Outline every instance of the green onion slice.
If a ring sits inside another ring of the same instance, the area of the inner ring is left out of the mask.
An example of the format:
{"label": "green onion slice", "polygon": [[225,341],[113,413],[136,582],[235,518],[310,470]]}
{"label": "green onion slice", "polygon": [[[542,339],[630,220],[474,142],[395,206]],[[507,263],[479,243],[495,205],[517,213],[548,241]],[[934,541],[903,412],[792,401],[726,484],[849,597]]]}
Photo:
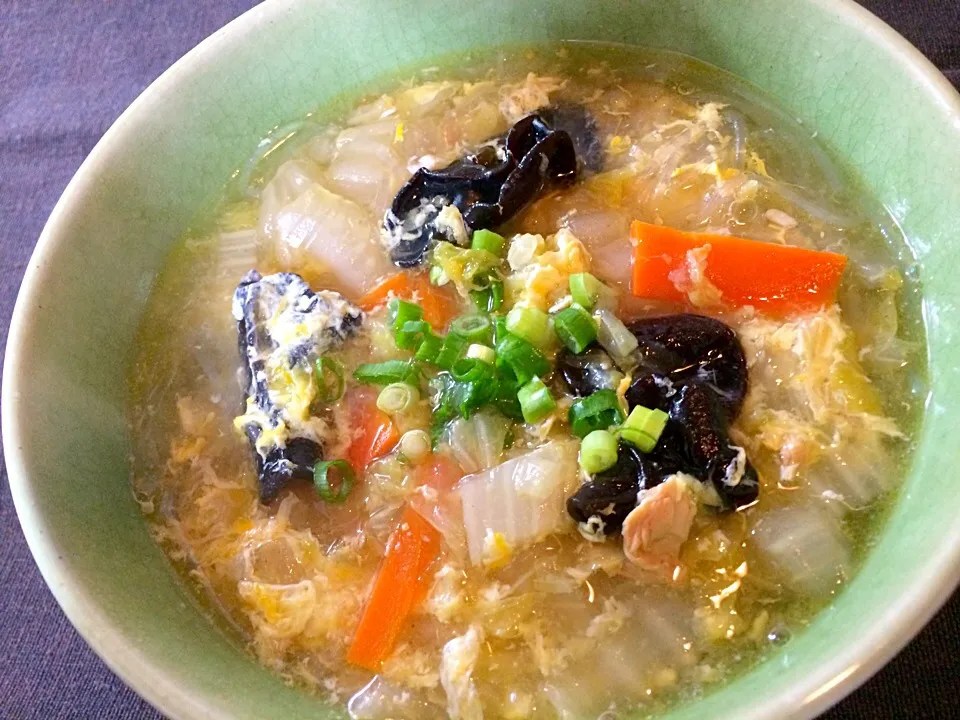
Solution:
{"label": "green onion slice", "polygon": [[395,330],[395,339],[398,348],[402,349],[413,350],[418,348],[424,336],[432,334],[432,328],[429,322],[420,320],[405,322]]}
{"label": "green onion slice", "polygon": [[633,408],[621,431],[622,437],[636,446],[644,452],[651,452],[654,448],[666,426],[668,419],[668,415],[660,409],[652,409],[638,405]]}
{"label": "green onion slice", "polygon": [[503,304],[504,294],[504,286],[501,280],[496,280],[491,282],[488,288],[478,291],[473,291],[471,295],[480,310],[487,312],[495,312],[499,310]]}
{"label": "green onion slice", "polygon": [[467,339],[454,333],[449,333],[444,340],[435,362],[441,369],[450,370],[458,360],[462,358],[470,343]]}
{"label": "green onion slice", "polygon": [[556,407],[556,402],[549,390],[538,377],[535,377],[518,390],[518,398],[525,423],[536,423],[548,416]]}
{"label": "green onion slice", "polygon": [[419,333],[423,331],[416,329],[415,323],[423,322],[423,310],[418,304],[395,298],[388,303],[387,323],[393,329],[397,346],[402,349],[415,349],[419,341]]}
{"label": "green onion slice", "polygon": [[419,390],[414,386],[405,382],[396,382],[388,385],[381,390],[377,399],[377,408],[391,416],[408,411],[419,399]]}
{"label": "green onion slice", "polygon": [[584,307],[574,304],[554,315],[554,330],[561,342],[572,352],[577,354],[581,353],[597,339],[597,324]]}
{"label": "green onion slice", "polygon": [[613,390],[603,389],[574,402],[568,413],[568,420],[573,434],[581,438],[596,430],[601,430],[623,422],[624,417],[620,405],[618,396]]}
{"label": "green onion slice", "polygon": [[344,366],[337,360],[326,357],[319,357],[316,361],[314,366],[318,387],[316,398],[321,403],[334,403],[342,397],[345,388],[344,373]]}
{"label": "green onion slice", "polygon": [[416,360],[432,363],[435,363],[442,349],[444,343],[443,338],[431,334],[425,334],[415,354]]}
{"label": "green onion slice", "polygon": [[409,360],[391,360],[378,363],[369,363],[358,366],[354,373],[354,379],[362,383],[377,385],[386,385],[398,382],[406,382],[417,379],[418,371],[413,361]]}
{"label": "green onion slice", "polygon": [[394,298],[388,303],[387,324],[395,330],[401,328],[406,322],[423,320],[423,309],[418,305],[398,298]]}
{"label": "green onion slice", "polygon": [[610,468],[616,463],[618,455],[618,441],[614,434],[605,430],[595,430],[582,439],[580,454],[580,465],[588,474],[594,474]]}
{"label": "green onion slice", "polygon": [[475,382],[484,380],[494,383],[496,380],[494,367],[489,363],[481,359],[475,358],[464,358],[455,363],[450,372],[454,379],[461,382]]}
{"label": "green onion slice", "polygon": [[508,331],[537,347],[543,347],[549,339],[549,318],[546,313],[536,308],[528,307],[519,307],[511,310],[506,317],[506,327]]}
{"label": "green onion slice", "polygon": [[466,315],[455,318],[450,326],[450,333],[458,335],[469,341],[469,343],[488,344],[492,343],[493,337],[493,324],[489,317],[485,315]]}
{"label": "green onion slice", "polygon": [[520,384],[525,384],[535,377],[547,375],[551,368],[550,363],[538,350],[521,338],[506,332],[501,334],[498,330],[498,342],[496,346],[496,361],[498,369],[511,371]]}
{"label": "green onion slice", "polygon": [[485,229],[481,229],[474,232],[471,244],[471,248],[477,250],[484,250],[498,256],[502,254],[506,241],[504,237],[492,231]]}
{"label": "green onion slice", "polygon": [[569,276],[569,286],[574,302],[589,310],[593,308],[599,297],[602,287],[600,282],[591,273],[578,273]]}
{"label": "green onion slice", "polygon": [[[355,473],[347,461],[341,459],[330,461],[320,461],[314,467],[314,483],[317,494],[326,502],[332,504],[341,504],[346,501],[355,483]],[[329,473],[331,468],[336,469],[339,474],[339,483],[336,492],[331,488]]]}

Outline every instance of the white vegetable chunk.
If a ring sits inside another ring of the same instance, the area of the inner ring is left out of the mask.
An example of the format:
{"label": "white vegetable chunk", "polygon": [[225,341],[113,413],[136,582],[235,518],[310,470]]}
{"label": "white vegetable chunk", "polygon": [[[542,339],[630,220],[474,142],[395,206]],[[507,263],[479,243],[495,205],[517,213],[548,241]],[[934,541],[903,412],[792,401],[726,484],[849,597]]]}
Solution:
{"label": "white vegetable chunk", "polygon": [[487,411],[480,411],[468,419],[459,418],[450,425],[447,431],[447,441],[461,467],[468,473],[474,473],[494,467],[500,462],[508,429],[508,422],[498,413]]}
{"label": "white vegetable chunk", "polygon": [[797,593],[816,596],[830,593],[847,574],[852,564],[848,540],[844,536],[835,519],[826,513],[810,508],[778,508],[769,512],[759,520],[752,534],[759,551],[771,569],[779,575],[786,586]]}
{"label": "white vegetable chunk", "polygon": [[[676,681],[677,672],[692,663],[697,653],[692,642],[691,614],[686,599],[663,596],[654,588],[638,589],[636,596],[627,598],[611,607],[604,603],[604,613],[597,615],[587,631],[589,638],[597,643],[593,651],[566,663],[560,672],[545,678],[544,691],[557,716],[563,720],[604,717],[603,713],[614,703],[618,706],[647,699],[647,689],[663,687]],[[590,638],[590,628],[595,630],[594,636]]]}
{"label": "white vegetable chunk", "polygon": [[412,690],[406,686],[389,682],[378,674],[370,682],[351,697],[347,704],[347,709],[351,720],[380,720],[386,716],[395,720],[419,720],[435,712],[436,705],[425,698],[423,693]]}
{"label": "white vegetable chunk", "polygon": [[440,682],[447,696],[447,713],[452,720],[483,720],[483,707],[472,674],[479,656],[482,639],[482,629],[472,625],[465,635],[454,638],[443,646],[440,670]]}
{"label": "white vegetable chunk", "polygon": [[405,158],[401,159],[395,148],[398,122],[395,117],[366,126],[350,128],[341,132],[336,141],[336,151],[329,168],[330,178],[335,189],[351,200],[369,207],[378,214],[384,211],[409,175]]}
{"label": "white vegetable chunk", "polygon": [[482,560],[487,536],[500,536],[513,550],[531,544],[551,533],[574,528],[573,524],[565,510],[566,497],[578,487],[577,460],[578,444],[574,441],[554,441],[486,471],[465,477],[460,483],[457,491],[460,495],[471,563],[477,566]]}

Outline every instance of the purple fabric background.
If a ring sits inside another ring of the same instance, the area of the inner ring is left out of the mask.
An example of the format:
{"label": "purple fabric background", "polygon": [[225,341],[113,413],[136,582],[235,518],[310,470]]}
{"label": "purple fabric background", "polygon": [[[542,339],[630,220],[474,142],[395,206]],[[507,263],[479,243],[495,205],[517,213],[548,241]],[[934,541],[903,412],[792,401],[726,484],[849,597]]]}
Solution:
{"label": "purple fabric background", "polygon": [[[40,231],[57,198],[87,153],[117,116],[160,73],[203,38],[254,4],[249,0],[222,0],[204,3],[73,0],[0,0],[0,337],[5,347],[6,332],[22,274]],[[156,720],[162,717],[115,677],[75,633],[46,588],[26,546],[11,501],[5,469],[0,477],[0,720]],[[960,652],[960,593],[907,649],[865,686],[825,716],[828,720],[959,718]],[[862,3],[889,22],[937,64],[955,84],[960,84],[960,0],[866,0]]]}

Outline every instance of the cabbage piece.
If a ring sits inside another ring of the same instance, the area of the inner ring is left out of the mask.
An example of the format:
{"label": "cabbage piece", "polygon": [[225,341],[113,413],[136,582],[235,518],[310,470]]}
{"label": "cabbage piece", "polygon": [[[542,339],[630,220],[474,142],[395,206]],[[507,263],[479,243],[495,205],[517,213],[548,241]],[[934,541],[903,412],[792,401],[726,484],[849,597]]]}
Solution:
{"label": "cabbage piece", "polygon": [[409,176],[405,159],[401,159],[395,148],[399,122],[397,118],[391,117],[371,124],[349,128],[341,132],[336,139],[336,149],[328,170],[334,188],[350,200],[365,205],[378,212],[382,211]]}
{"label": "cabbage piece", "polygon": [[343,289],[357,295],[363,294],[392,269],[377,240],[377,231],[371,215],[363,208],[315,183],[295,201],[283,207],[275,216],[276,233],[275,238],[281,242],[282,249],[292,249],[319,263],[336,277]]}
{"label": "cabbage piece", "polygon": [[317,168],[310,163],[298,160],[285,163],[264,190],[260,216],[260,232],[264,239],[274,245],[279,256],[287,262],[313,264],[330,273],[337,287],[353,295],[361,296],[393,269],[378,240],[379,232],[374,215],[360,205],[327,189]]}
{"label": "cabbage piece", "polygon": [[457,490],[461,500],[471,564],[478,565],[483,561],[485,548],[489,550],[491,537],[501,539],[509,549],[515,550],[533,543],[552,533],[574,528],[565,511],[566,496],[578,485],[577,457],[578,445],[575,441],[553,441],[532,451],[501,464],[489,470],[465,477],[459,484]]}
{"label": "cabbage piece", "polygon": [[765,562],[789,589],[799,594],[813,596],[822,596],[833,592],[847,576],[852,566],[849,543],[843,534],[836,520],[825,513],[810,507],[785,507],[772,510],[760,518],[753,530],[753,540]]}
{"label": "cabbage piece", "polygon": [[604,602],[604,612],[594,617],[585,634],[596,644],[591,651],[567,663],[561,671],[547,678],[544,687],[545,694],[560,720],[575,720],[598,717],[614,703],[618,706],[647,699],[647,689],[667,685],[661,678],[676,679],[679,670],[690,663],[696,655],[689,649],[692,635],[691,614],[685,603],[655,595],[647,588],[640,587],[636,597],[615,603]]}
{"label": "cabbage piece", "polygon": [[446,440],[462,469],[469,474],[492,468],[499,463],[502,457],[507,434],[509,429],[509,423],[501,414],[488,410],[483,410],[476,413],[469,419],[459,418],[449,425],[446,432]]}
{"label": "cabbage piece", "polygon": [[438,707],[424,698],[423,692],[394,684],[378,675],[373,678],[369,683],[351,697],[347,704],[347,710],[352,720],[380,720],[387,717],[397,720],[416,720],[436,714]]}
{"label": "cabbage piece", "polygon": [[483,629],[476,625],[470,627],[466,634],[449,640],[443,647],[440,671],[440,679],[447,696],[447,709],[449,717],[455,720],[483,720],[483,708],[477,688],[472,676],[475,666],[480,655],[480,646],[483,640]]}

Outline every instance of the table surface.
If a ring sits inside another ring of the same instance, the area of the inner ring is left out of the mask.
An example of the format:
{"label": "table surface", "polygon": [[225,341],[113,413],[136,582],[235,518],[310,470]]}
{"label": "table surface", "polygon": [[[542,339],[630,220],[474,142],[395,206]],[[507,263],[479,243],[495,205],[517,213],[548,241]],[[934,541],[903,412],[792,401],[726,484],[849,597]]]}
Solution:
{"label": "table surface", "polygon": [[[253,4],[250,0],[220,0],[206,3],[73,0],[0,0],[0,336],[3,346],[18,287],[34,244],[53,205],[83,159],[120,112],[158,75],[191,47]],[[162,717],[109,671],[72,628],[44,584],[25,543],[12,504],[4,466],[0,486],[0,720],[96,719],[155,720]],[[893,718],[907,719],[960,717],[956,702],[960,680],[960,592],[895,660],[854,694],[824,716],[830,720]],[[954,83],[960,85],[960,0],[866,0],[862,3],[893,25],[941,68]]]}

